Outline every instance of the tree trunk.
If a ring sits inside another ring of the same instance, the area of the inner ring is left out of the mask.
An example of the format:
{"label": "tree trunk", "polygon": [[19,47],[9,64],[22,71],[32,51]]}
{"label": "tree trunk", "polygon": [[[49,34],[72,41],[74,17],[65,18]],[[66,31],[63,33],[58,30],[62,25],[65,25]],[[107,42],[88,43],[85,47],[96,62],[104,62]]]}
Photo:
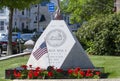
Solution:
{"label": "tree trunk", "polygon": [[38,29],[38,33],[40,29],[39,28],[40,25],[39,20],[40,22],[39,14],[40,16],[39,9],[39,5],[38,3],[38,8],[37,19]]}
{"label": "tree trunk", "polygon": [[9,21],[8,34],[8,40],[7,51],[7,55],[12,55],[12,26],[13,18],[13,14],[14,8],[9,8],[10,13],[9,14]]}

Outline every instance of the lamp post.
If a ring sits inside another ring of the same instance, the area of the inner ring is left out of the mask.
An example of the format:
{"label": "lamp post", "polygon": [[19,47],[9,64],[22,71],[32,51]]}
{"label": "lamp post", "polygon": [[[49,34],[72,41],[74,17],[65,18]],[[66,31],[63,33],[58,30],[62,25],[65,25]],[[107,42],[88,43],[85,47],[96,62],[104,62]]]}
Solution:
{"label": "lamp post", "polygon": [[15,32],[17,32],[16,29],[17,28],[15,24],[15,28],[14,26],[15,30]]}

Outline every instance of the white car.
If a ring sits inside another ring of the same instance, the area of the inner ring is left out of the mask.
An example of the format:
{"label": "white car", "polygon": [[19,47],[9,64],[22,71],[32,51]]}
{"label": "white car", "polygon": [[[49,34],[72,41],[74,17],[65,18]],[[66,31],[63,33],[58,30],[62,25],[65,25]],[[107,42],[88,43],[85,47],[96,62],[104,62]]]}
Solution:
{"label": "white car", "polygon": [[7,36],[7,34],[5,33],[0,33],[0,38]]}

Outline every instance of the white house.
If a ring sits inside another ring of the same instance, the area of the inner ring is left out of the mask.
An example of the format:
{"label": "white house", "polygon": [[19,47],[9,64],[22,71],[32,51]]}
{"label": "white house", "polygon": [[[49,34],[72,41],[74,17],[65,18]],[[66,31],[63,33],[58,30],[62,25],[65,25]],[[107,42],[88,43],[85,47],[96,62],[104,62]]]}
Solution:
{"label": "white house", "polygon": [[116,12],[120,12],[120,0],[113,0],[115,1],[114,6],[114,11]]}
{"label": "white house", "polygon": [[[44,2],[40,4],[33,5],[29,8],[27,8],[23,10],[19,11],[21,10],[16,9],[14,10],[13,21],[13,28],[17,28],[21,30],[22,31],[23,29],[36,30],[38,32],[43,32],[43,31],[47,26],[51,20],[52,19],[53,19],[54,12],[52,13],[53,12],[49,12],[48,7],[48,2]],[[68,26],[72,28],[72,31],[76,31],[78,29],[78,25],[76,24],[70,24],[69,20],[69,16],[63,15],[64,18],[63,18],[66,22],[68,25]],[[55,6],[55,8],[58,4],[57,0],[51,0],[52,4],[53,2]]]}
{"label": "white house", "polygon": [[9,18],[9,12],[8,8],[4,7],[1,9],[0,10],[0,33],[7,33],[8,31],[7,30]]}
{"label": "white house", "polygon": [[23,29],[36,30],[39,32],[42,32],[48,24],[49,23],[51,19],[50,14],[48,11],[48,7],[46,2],[43,2],[45,3],[33,5],[29,8],[27,10],[27,8],[23,10],[19,11],[18,9],[15,9],[13,19],[13,28],[17,28],[21,30],[22,32]]}

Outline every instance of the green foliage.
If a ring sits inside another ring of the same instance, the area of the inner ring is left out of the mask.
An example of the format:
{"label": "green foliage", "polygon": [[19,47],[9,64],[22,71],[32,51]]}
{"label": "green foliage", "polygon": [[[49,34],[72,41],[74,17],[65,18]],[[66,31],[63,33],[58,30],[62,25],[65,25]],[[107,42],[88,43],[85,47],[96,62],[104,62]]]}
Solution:
{"label": "green foliage", "polygon": [[26,28],[24,28],[23,30],[22,28],[22,33],[31,33],[35,31],[31,30],[30,30]]}
{"label": "green foliage", "polygon": [[[94,16],[98,16],[100,14],[108,14],[113,13],[114,4],[114,0],[71,0],[67,1],[69,0],[64,0],[64,2],[62,2],[61,8],[62,6],[62,11],[67,14],[71,15],[71,22],[73,23],[87,21],[93,17]],[[65,3],[66,2],[68,3]]]}
{"label": "green foliage", "polygon": [[98,55],[120,55],[120,14],[114,14],[107,16],[108,15],[101,16],[97,18],[92,18],[88,23],[84,24],[83,25],[78,31],[77,34],[77,36],[79,40],[85,48],[89,54]]}
{"label": "green foliage", "polygon": [[12,55],[12,50],[11,52],[12,48],[12,25],[13,21],[12,18],[13,20],[13,15],[14,9],[18,9],[21,10],[27,8],[29,8],[31,5],[40,3],[44,1],[50,1],[48,0],[0,0],[0,8],[5,7],[7,7],[8,8],[10,13],[9,14],[9,21],[8,34],[8,40],[7,51],[7,55]]}
{"label": "green foliage", "polygon": [[[43,0],[0,0],[0,7],[3,7],[4,6],[10,8],[24,9],[25,7],[30,7],[31,4],[36,4],[42,2]],[[44,1],[45,1],[45,0]],[[48,1],[48,0],[47,0]]]}
{"label": "green foliage", "polygon": [[17,28],[13,28],[12,31],[13,32],[21,32],[19,28],[15,27]]}

